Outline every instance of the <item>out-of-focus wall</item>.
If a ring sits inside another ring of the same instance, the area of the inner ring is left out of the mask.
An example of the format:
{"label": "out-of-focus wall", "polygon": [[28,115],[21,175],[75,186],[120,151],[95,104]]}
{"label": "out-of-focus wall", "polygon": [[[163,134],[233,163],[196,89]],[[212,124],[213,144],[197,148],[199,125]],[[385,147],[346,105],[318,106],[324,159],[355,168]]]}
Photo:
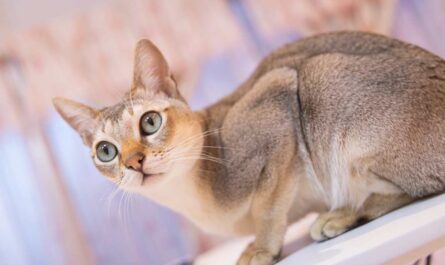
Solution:
{"label": "out-of-focus wall", "polygon": [[55,113],[50,102],[52,96],[65,96],[100,107],[118,101],[129,87],[132,69],[133,47],[139,38],[151,38],[165,54],[179,82],[180,88],[189,100],[192,108],[198,109],[228,94],[245,79],[264,55],[283,43],[316,33],[334,30],[355,29],[377,32],[394,36],[412,42],[444,56],[445,52],[443,34],[445,27],[445,0],[341,0],[337,1],[323,0],[255,0],[210,1],[186,0],[158,1],[154,0],[112,1],[0,0],[0,148],[2,152],[0,162],[0,264],[15,265],[112,264],[177,264],[212,246],[217,240],[204,235],[181,217],[141,197],[116,191],[94,168],[89,156],[89,150],[83,146],[79,138]]}
{"label": "out-of-focus wall", "polygon": [[78,14],[92,8],[100,8],[104,5],[111,2],[110,0],[62,0],[64,1],[46,0],[33,1],[27,0],[0,0],[0,36],[6,32],[17,30],[23,30],[40,25],[44,25],[50,23],[57,23],[57,20]]}

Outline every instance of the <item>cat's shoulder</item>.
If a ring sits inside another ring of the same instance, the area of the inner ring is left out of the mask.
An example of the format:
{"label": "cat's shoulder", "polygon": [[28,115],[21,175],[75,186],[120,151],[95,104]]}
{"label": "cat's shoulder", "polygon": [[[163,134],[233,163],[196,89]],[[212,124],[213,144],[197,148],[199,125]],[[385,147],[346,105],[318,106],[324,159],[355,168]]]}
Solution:
{"label": "cat's shoulder", "polygon": [[297,101],[298,75],[296,70],[286,67],[282,67],[269,71],[252,84],[252,88],[236,102],[228,112],[224,120],[222,127],[222,135],[223,141],[230,145],[234,144],[243,145],[256,145],[260,142],[265,143],[269,139],[273,139],[279,137],[278,130],[286,130],[289,126],[293,126],[293,121],[297,114]]}

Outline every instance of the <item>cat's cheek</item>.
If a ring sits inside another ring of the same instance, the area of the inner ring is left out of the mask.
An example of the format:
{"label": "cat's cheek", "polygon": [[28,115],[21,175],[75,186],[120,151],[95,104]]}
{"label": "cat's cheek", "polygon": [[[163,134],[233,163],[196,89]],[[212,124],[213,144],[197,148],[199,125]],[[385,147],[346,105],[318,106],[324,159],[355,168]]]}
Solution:
{"label": "cat's cheek", "polygon": [[167,159],[146,159],[146,160],[143,165],[143,172],[147,173],[148,174],[163,174],[167,173],[171,170],[172,166],[172,164],[171,160]]}

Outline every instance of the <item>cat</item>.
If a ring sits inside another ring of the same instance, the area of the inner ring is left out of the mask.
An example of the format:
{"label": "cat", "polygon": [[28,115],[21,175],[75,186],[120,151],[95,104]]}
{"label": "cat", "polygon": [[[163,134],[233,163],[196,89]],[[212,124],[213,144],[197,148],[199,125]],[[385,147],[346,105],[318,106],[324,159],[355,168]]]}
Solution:
{"label": "cat", "polygon": [[377,34],[360,32],[334,32],[313,36],[286,45],[274,51],[261,62],[250,78],[231,94],[201,111],[192,112],[179,90],[166,61],[157,47],[147,39],[139,41],[135,50],[133,85],[122,101],[113,106],[97,109],[66,99],[55,98],[53,102],[58,112],[80,135],[87,146],[91,148],[93,161],[101,173],[124,190],[141,194],[185,216],[205,230],[213,233],[238,235],[255,234],[255,239],[240,256],[238,264],[271,264],[278,260],[287,225],[313,211],[321,213],[309,230],[314,241],[324,241],[418,199],[443,192],[445,188],[445,64],[442,59],[416,46]]}

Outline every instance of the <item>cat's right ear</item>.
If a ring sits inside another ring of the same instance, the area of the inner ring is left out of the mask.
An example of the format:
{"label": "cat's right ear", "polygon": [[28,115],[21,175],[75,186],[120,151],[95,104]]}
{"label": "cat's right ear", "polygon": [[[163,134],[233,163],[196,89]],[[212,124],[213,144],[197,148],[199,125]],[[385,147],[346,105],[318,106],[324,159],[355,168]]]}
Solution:
{"label": "cat's right ear", "polygon": [[161,52],[150,40],[142,39],[136,44],[134,63],[134,72],[132,89],[132,93],[136,95],[139,91],[146,92],[151,92],[155,94],[161,93],[169,97],[184,100],[178,90],[167,62]]}
{"label": "cat's right ear", "polygon": [[93,139],[93,133],[97,123],[96,118],[98,114],[98,111],[92,108],[85,105],[68,99],[60,98],[53,98],[53,104],[56,110],[69,125],[79,133],[85,145],[90,147],[92,143]]}

